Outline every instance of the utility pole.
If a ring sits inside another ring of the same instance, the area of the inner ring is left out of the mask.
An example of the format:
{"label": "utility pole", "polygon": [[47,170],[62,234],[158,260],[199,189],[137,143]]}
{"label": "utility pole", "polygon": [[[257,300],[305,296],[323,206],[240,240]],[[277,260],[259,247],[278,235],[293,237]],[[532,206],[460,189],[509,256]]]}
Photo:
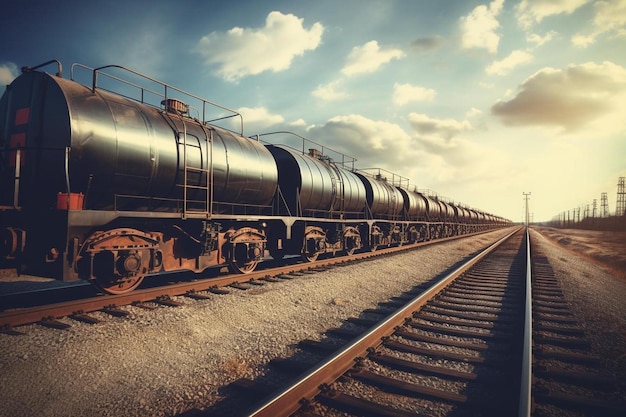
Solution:
{"label": "utility pole", "polygon": [[528,228],[529,222],[529,216],[528,201],[529,197],[531,194],[531,192],[525,193],[523,191],[523,193],[525,200],[525,224]]}
{"label": "utility pole", "polygon": [[615,215],[620,216],[626,215],[626,183],[625,181],[626,177],[619,177],[618,183],[617,198],[616,208]]}

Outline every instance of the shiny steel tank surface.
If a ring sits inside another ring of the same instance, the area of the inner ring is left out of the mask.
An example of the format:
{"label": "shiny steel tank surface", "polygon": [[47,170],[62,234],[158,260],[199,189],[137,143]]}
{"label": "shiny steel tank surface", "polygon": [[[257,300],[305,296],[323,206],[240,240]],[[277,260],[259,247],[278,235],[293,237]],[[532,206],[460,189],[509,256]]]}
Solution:
{"label": "shiny steel tank surface", "polygon": [[423,194],[419,193],[425,201],[427,206],[428,220],[433,221],[438,221],[441,215],[441,208],[437,201],[430,197]]}
{"label": "shiny steel tank surface", "polygon": [[404,209],[408,216],[412,220],[418,219],[420,220],[424,220],[428,218],[428,207],[427,203],[425,199],[421,194],[414,191],[410,191],[404,188],[398,187],[398,189],[402,195],[404,200]]}
{"label": "shiny steel tank surface", "polygon": [[307,155],[283,145],[266,145],[274,157],[278,168],[280,189],[292,215],[296,215],[298,206],[302,211],[311,210],[352,212],[356,213],[364,211],[366,200],[366,194],[365,187],[354,173],[339,166],[322,160],[315,156]]}
{"label": "shiny steel tank surface", "polygon": [[454,217],[455,213],[452,206],[449,204],[441,200],[435,200],[435,204],[439,204],[440,210],[439,219],[442,221],[451,221]]}
{"label": "shiny steel tank surface", "polygon": [[365,186],[367,202],[373,216],[382,215],[389,217],[399,215],[403,207],[404,201],[403,197],[399,190],[390,184],[385,180],[376,178],[368,175],[357,173],[357,174]]}
{"label": "shiny steel tank surface", "polygon": [[[163,198],[180,198],[187,168],[188,198],[192,199],[202,192],[195,186],[206,187],[208,169],[213,168],[214,200],[232,203],[265,205],[272,201],[277,185],[278,172],[272,156],[266,148],[259,143],[222,129],[206,126],[188,117],[172,113],[99,89],[94,90],[70,80],[38,71],[27,71],[14,80],[2,98],[0,108],[7,118],[0,121],[0,133],[15,143],[4,143],[4,147],[27,146],[23,161],[24,192],[21,197],[33,199],[46,205],[53,204],[58,192],[67,192],[64,167],[65,149],[69,148],[69,175],[71,192],[88,194],[87,208],[110,208],[116,195]],[[46,176],[46,187],[38,187],[36,181]],[[213,141],[207,145],[207,137]]]}
{"label": "shiny steel tank surface", "polygon": [[456,204],[448,204],[452,207],[455,214],[456,218],[457,221],[463,223],[469,222],[471,219],[471,215],[469,210],[463,207]]}

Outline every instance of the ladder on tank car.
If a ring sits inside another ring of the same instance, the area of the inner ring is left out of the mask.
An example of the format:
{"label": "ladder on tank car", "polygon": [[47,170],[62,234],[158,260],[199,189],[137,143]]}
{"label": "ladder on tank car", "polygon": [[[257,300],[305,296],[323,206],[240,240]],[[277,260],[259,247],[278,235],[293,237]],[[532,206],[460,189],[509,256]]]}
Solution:
{"label": "ladder on tank car", "polygon": [[[204,154],[200,138],[193,136],[194,141],[190,141],[187,132],[187,125],[184,117],[181,113],[176,112],[182,125],[182,131],[178,129],[175,123],[172,123],[176,131],[178,149],[180,156],[182,147],[182,170],[180,160],[178,172],[182,172],[183,181],[181,185],[179,181],[175,186],[182,187],[183,191],[183,198],[182,215],[184,219],[190,214],[199,215],[203,215],[209,218],[212,211],[212,200],[211,185],[213,181],[212,174],[212,139],[213,130],[207,129],[203,124],[202,126],[207,142]],[[190,149],[197,150],[197,154],[200,155],[200,167],[193,166],[189,163],[188,150]],[[191,200],[190,197],[194,190],[199,190],[204,198]],[[199,181],[191,185],[190,176],[199,175]],[[165,112],[168,116],[173,113]],[[193,206],[189,205],[193,202]]]}

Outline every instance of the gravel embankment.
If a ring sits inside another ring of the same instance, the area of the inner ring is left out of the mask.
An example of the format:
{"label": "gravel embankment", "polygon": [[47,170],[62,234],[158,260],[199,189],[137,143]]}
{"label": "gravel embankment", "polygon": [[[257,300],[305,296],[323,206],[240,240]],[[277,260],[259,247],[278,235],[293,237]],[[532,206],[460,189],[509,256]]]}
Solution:
{"label": "gravel embankment", "polygon": [[[324,330],[338,326],[348,318],[441,273],[462,259],[484,247],[506,231],[497,231],[486,235],[438,245],[384,259],[377,259],[243,291],[233,290],[231,294],[201,301],[184,298],[185,306],[174,308],[160,307],[155,310],[145,310],[135,307],[123,307],[132,314],[126,318],[112,318],[101,313],[93,314],[106,320],[95,326],[63,319],[73,326],[65,331],[48,329],[36,325],[24,326],[25,336],[0,335],[0,404],[0,416],[172,416],[194,408],[207,409],[221,400],[219,388],[240,377],[252,378],[263,373],[266,362],[273,357],[289,357],[293,351],[291,345],[305,338],[318,339]],[[554,269],[574,280],[576,276],[589,276],[586,281],[612,285],[610,276],[595,266],[571,259],[571,254],[562,254],[554,247],[554,256],[564,258]],[[620,302],[615,310],[603,309],[612,319],[623,350],[624,303]],[[607,289],[609,299],[595,300],[600,311],[603,303],[625,298],[623,281],[621,287]]]}
{"label": "gravel embankment", "polygon": [[591,343],[593,352],[602,358],[608,371],[613,374],[620,385],[624,400],[626,399],[626,280],[616,277],[609,272],[610,268],[604,267],[572,254],[572,252],[556,244],[531,229],[532,236],[537,238],[535,242],[548,258],[566,298],[571,306],[572,312],[584,327],[588,339]]}

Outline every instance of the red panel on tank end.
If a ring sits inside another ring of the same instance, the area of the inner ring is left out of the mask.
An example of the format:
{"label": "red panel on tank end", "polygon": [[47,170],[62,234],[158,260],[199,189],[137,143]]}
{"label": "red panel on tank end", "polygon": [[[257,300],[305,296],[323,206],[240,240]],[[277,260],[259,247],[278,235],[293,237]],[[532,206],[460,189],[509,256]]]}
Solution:
{"label": "red panel on tank end", "polygon": [[15,126],[23,125],[28,123],[29,120],[30,108],[28,107],[19,109],[16,110],[15,121]]}

